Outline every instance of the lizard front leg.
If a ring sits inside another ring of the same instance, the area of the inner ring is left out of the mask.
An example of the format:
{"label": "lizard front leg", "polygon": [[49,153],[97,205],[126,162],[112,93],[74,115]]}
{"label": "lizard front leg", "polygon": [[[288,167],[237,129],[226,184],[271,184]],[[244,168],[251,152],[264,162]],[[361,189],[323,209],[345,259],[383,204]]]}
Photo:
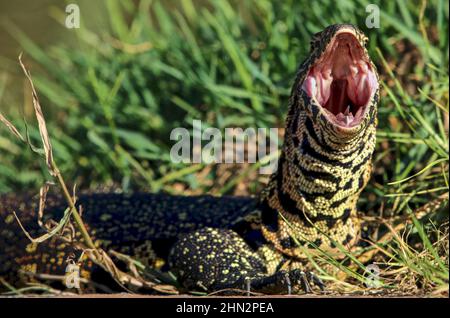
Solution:
{"label": "lizard front leg", "polygon": [[169,256],[169,263],[172,270],[182,285],[189,290],[213,291],[232,288],[269,293],[289,293],[296,286],[302,286],[304,291],[309,292],[308,286],[312,283],[317,285],[319,281],[314,275],[297,269],[286,271],[274,267],[275,262],[279,260],[279,268],[283,264],[284,256],[272,254],[269,259],[266,246],[258,250],[251,248],[245,240],[234,231],[225,229],[205,228],[182,236],[172,249]]}

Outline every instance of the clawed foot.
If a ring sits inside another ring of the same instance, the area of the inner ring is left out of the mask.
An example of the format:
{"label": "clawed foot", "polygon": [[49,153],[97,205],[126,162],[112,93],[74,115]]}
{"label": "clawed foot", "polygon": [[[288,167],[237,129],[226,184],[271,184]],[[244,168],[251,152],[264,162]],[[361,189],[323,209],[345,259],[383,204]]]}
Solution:
{"label": "clawed foot", "polygon": [[258,291],[270,293],[280,293],[287,292],[287,294],[291,296],[293,288],[300,286],[303,291],[308,294],[313,292],[312,286],[317,286],[324,292],[325,286],[321,279],[313,273],[309,271],[305,272],[298,269],[290,271],[280,271],[270,276],[251,278],[245,279],[245,287],[248,295],[250,295],[251,291]]}
{"label": "clawed foot", "polygon": [[[324,292],[325,286],[321,279],[312,272],[308,271],[306,272],[299,270],[294,270],[286,274],[287,279],[292,280],[301,286],[302,290],[306,293],[308,294],[313,292],[312,287],[312,285],[318,286],[322,292],[323,290]],[[291,290],[290,281],[288,284],[288,294],[291,294]]]}

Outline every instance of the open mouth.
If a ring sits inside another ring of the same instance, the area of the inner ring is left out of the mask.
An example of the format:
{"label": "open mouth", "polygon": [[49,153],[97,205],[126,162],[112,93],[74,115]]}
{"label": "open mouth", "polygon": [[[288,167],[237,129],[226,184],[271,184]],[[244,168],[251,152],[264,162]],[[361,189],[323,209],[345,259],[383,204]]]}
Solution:
{"label": "open mouth", "polygon": [[323,108],[329,120],[341,127],[354,127],[361,123],[370,100],[378,85],[376,77],[363,48],[351,32],[340,32],[333,39],[317,62],[311,67],[307,76],[303,84],[303,88],[309,96],[317,101]]}

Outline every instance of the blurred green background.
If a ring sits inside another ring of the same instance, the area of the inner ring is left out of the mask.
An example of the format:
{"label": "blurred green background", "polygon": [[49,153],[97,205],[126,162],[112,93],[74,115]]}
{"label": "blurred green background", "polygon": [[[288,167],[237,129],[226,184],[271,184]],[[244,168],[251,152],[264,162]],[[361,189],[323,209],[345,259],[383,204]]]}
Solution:
{"label": "blurred green background", "polygon": [[[368,50],[382,78],[382,98],[379,109],[378,143],[374,161],[374,175],[360,202],[362,208],[381,215],[389,204],[389,213],[401,212],[409,201],[414,207],[448,191],[448,2],[443,0],[423,1],[279,1],[257,0],[233,1],[195,0],[139,1],[26,1],[0,2],[0,111],[25,132],[25,118],[33,144],[41,145],[32,107],[30,91],[17,61],[20,52],[24,51],[24,60],[31,71],[47,121],[54,148],[55,159],[67,181],[83,189],[97,189],[101,186],[118,187],[126,190],[166,191],[171,193],[256,194],[267,180],[267,176],[259,175],[255,165],[231,165],[175,164],[170,161],[169,152],[174,142],[170,140],[170,131],[177,126],[191,129],[192,119],[199,119],[213,127],[283,127],[289,93],[297,67],[308,54],[311,35],[334,23],[354,23],[369,36]],[[0,193],[38,189],[49,177],[44,162],[0,127]],[[80,6],[81,29],[64,28],[66,3],[76,3]],[[380,29],[366,29],[365,24],[368,3],[376,3],[381,10]]]}

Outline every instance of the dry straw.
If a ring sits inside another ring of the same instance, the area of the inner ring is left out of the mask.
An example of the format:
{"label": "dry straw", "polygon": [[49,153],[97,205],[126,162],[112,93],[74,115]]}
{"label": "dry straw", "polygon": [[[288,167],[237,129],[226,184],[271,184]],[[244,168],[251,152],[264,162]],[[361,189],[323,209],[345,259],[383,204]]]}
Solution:
{"label": "dry straw", "polygon": [[[144,280],[137,271],[132,271],[133,275],[120,271],[107,253],[100,248],[96,247],[83,222],[79,210],[76,205],[75,194],[70,194],[63,177],[54,160],[51,141],[49,136],[45,119],[40,102],[29,71],[22,62],[22,53],[19,56],[19,63],[29,82],[31,88],[33,105],[36,118],[38,122],[39,131],[44,151],[43,152],[49,173],[57,180],[58,184],[62,190],[68,206],[61,220],[55,225],[50,228],[44,227],[47,233],[39,237],[34,238],[28,233],[15,212],[13,214],[26,236],[34,243],[41,243],[54,236],[61,235],[65,227],[73,220],[77,228],[81,233],[84,242],[77,242],[76,246],[82,246],[83,254],[87,255],[92,261],[110,273],[117,283],[127,290],[127,286],[134,288],[143,288],[152,289],[162,293],[173,294],[179,293],[173,286],[160,284]],[[26,144],[36,153],[42,155],[42,151],[33,146],[28,137],[24,138],[17,128],[5,117],[0,112],[0,121],[9,129],[12,134]],[[43,227],[42,218],[44,212],[46,195],[49,189],[49,183],[47,183],[40,189],[40,199],[38,217],[38,224]]]}

